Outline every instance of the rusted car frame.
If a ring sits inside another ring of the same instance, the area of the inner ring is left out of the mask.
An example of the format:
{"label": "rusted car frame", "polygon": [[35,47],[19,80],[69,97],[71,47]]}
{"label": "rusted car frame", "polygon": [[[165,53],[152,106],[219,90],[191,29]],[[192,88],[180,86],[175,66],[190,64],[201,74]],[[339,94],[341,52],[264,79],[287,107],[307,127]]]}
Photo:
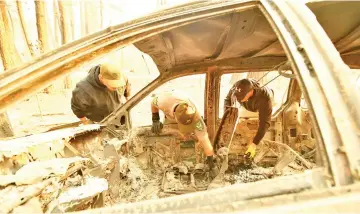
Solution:
{"label": "rusted car frame", "polygon": [[[356,133],[357,122],[348,120],[346,125],[341,127],[348,127],[336,134],[333,130],[338,130],[336,126],[346,121],[335,121],[330,127],[327,118],[332,118],[341,119],[338,117],[333,117],[341,112],[351,112],[352,106],[359,106],[353,103],[346,105],[344,101],[340,111],[340,106],[332,109],[328,109],[331,105],[323,105],[330,100],[329,97],[338,100],[342,99],[353,102],[357,102],[357,99],[344,98],[347,96],[339,94],[350,89],[339,90],[340,85],[348,88],[344,83],[348,77],[345,71],[349,69],[343,62],[333,44],[330,52],[328,48],[331,42],[320,25],[315,27],[310,40],[306,31],[315,21],[308,18],[315,19],[310,10],[300,3],[296,4],[282,5],[278,6],[274,3],[268,2],[264,2],[259,6],[267,16],[280,37],[283,47],[287,47],[286,51],[290,59],[293,59],[292,64],[298,73],[300,85],[306,96],[310,96],[315,103],[311,103],[312,106],[316,106],[316,112],[312,112],[312,116],[318,123],[319,127],[316,127],[317,133],[317,142],[333,142],[325,145],[326,151],[331,151],[328,157],[331,161],[331,171],[336,176],[335,183],[339,185],[351,183],[350,169],[347,165],[347,159],[342,148],[340,136],[345,137],[350,133]],[[134,105],[133,100],[137,101],[151,92],[156,86],[169,80],[183,75],[200,73],[206,69],[211,65],[218,65],[220,68],[222,64],[213,64],[209,63],[202,67],[197,67],[194,65],[190,65],[191,70],[187,72],[185,66],[180,69],[182,75],[177,75],[177,68],[163,74],[156,80],[136,96],[128,103],[111,116],[104,120],[106,125],[108,121],[117,122],[123,112],[122,110]],[[206,112],[209,122],[210,137],[214,135],[215,125],[214,112]],[[214,108],[216,96],[207,93],[206,97],[207,103],[205,104],[207,111]],[[323,79],[328,80],[335,72],[343,71],[344,75],[336,75],[343,77],[339,80],[333,80],[334,85],[330,86],[329,82],[324,83]],[[356,176],[358,158],[353,154],[351,163],[355,164],[351,168],[352,173]],[[208,87],[217,74],[210,74],[214,71],[207,71]],[[295,20],[284,20],[284,13],[290,13],[298,14],[291,17]],[[344,118],[360,118],[358,109],[354,111],[354,115],[348,115]],[[351,135],[356,138],[345,140],[356,144],[349,147],[353,148],[356,147],[357,138],[356,135]],[[251,70],[249,67],[245,68],[239,66],[235,68],[239,73],[243,70]],[[316,42],[312,43],[306,41],[321,41],[316,44],[323,44],[320,50],[315,46]],[[327,130],[325,135],[325,139],[320,135],[319,128],[323,131]],[[303,7],[301,13],[308,16],[299,16],[298,7]],[[318,65],[320,60],[313,59],[327,59],[322,65]],[[280,6],[284,7],[286,12],[280,13]],[[300,38],[294,38],[290,35],[298,35]],[[338,89],[336,93],[329,88]],[[316,65],[312,65],[312,61],[316,61]],[[350,149],[351,153],[359,148],[355,149]],[[299,29],[298,25],[305,27]],[[301,40],[301,35],[305,35],[303,39]],[[219,83],[212,83],[211,86],[215,85]],[[334,66],[337,71],[333,71]],[[242,65],[243,61],[238,64]],[[296,11],[293,7],[297,7]],[[323,83],[319,85],[316,83]]]}
{"label": "rusted car frame", "polygon": [[[130,22],[113,27],[111,27],[68,44],[54,51],[48,53],[23,66],[18,67],[1,74],[0,93],[0,111],[2,112],[11,105],[29,96],[51,84],[51,82],[60,77],[64,76],[84,63],[99,58],[112,51],[141,40],[168,30],[206,18],[222,15],[239,10],[245,10],[256,6],[256,3],[251,1],[237,8],[233,6],[233,2],[223,3],[221,10],[216,7],[212,7],[213,3],[206,2],[199,5],[199,9],[192,11],[194,13],[185,12],[178,14],[174,17],[170,10],[167,14],[154,14],[155,17],[149,21],[141,19],[134,23]],[[180,20],[176,17],[182,15]]]}
{"label": "rusted car frame", "polygon": [[[285,49],[295,71],[302,90],[307,98],[314,101],[309,105],[314,106],[312,116],[317,123],[316,131],[320,148],[325,148],[326,151],[331,153],[326,158],[325,166],[329,166],[328,171],[332,176],[334,181],[333,185],[340,186],[351,184],[357,176],[358,158],[344,151],[354,152],[345,149],[341,142],[351,142],[348,148],[352,148],[357,147],[354,151],[359,149],[357,142],[359,142],[358,136],[352,135],[355,138],[343,141],[348,134],[356,133],[358,129],[359,114],[359,110],[352,111],[353,106],[359,107],[358,100],[349,98],[351,87],[345,84],[349,77],[347,74],[341,75],[337,72],[343,72],[349,69],[344,63],[340,56],[321,26],[316,21],[312,13],[306,6],[292,2],[283,2],[261,1],[260,7],[280,37],[280,41]],[[166,211],[157,209],[155,204],[151,205],[145,202],[137,205],[135,204],[112,209],[110,211],[130,211],[134,209],[139,209],[145,212],[150,211],[145,208],[150,205],[153,211]],[[207,90],[220,82],[212,82],[220,75],[216,72],[207,72]],[[214,95],[210,92],[206,93],[207,109],[217,106],[212,99]],[[178,199],[172,199],[159,201],[159,205],[167,204],[173,211],[180,208],[171,204]],[[355,113],[352,115],[346,115],[346,118],[357,118],[354,121],[350,120],[344,121],[338,116],[340,112]],[[341,106],[330,109],[331,104],[324,105],[324,103],[331,103],[331,96],[333,103],[338,103],[334,100],[343,100]],[[198,197],[192,199],[197,201],[210,200],[205,196],[199,194]],[[335,127],[339,126],[351,128],[347,130],[340,130]],[[328,118],[334,118],[333,123],[329,125]],[[218,206],[208,206],[209,210],[213,210]],[[332,79],[332,85],[325,80]],[[208,116],[213,116],[218,114],[205,114]],[[226,193],[226,189],[222,189],[222,194]],[[209,126],[215,125],[212,121]],[[337,90],[330,90],[329,87]],[[349,104],[350,99],[353,103]],[[334,130],[340,131],[335,133]]]}
{"label": "rusted car frame", "polygon": [[[347,84],[349,77],[345,71],[349,69],[344,63],[356,68],[360,65],[353,54],[341,57],[324,30],[306,5],[293,1],[280,1],[263,0],[259,1],[243,1],[201,2],[171,9],[167,11],[153,14],[151,19],[145,18],[104,30],[63,47],[55,52],[45,55],[35,63],[25,65],[2,74],[0,85],[0,112],[16,102],[47,86],[51,81],[70,72],[82,63],[104,55],[113,50],[145,39],[157,34],[208,18],[246,10],[252,8],[260,8],[276,33],[287,56],[224,59],[220,60],[211,59],[203,62],[178,65],[168,68],[160,67],[160,76],[129,100],[126,104],[115,111],[102,121],[102,125],[109,126],[116,125],[121,127],[120,118],[125,116],[127,121],[127,129],[131,129],[131,121],[129,110],[160,85],[172,79],[193,74],[206,74],[205,115],[208,124],[210,137],[213,138],[217,127],[220,77],[223,73],[269,70],[280,63],[289,60],[296,75],[296,79],[305,95],[307,101],[311,107],[310,114],[314,122],[319,151],[322,150],[323,167],[298,175],[258,182],[253,184],[236,185],[219,189],[182,196],[117,206],[91,212],[180,212],[201,210],[208,211],[224,211],[224,206],[230,211],[239,211],[244,210],[243,204],[257,204],[256,200],[270,196],[294,193],[288,203],[295,202],[302,191],[331,186],[342,186],[357,191],[350,185],[357,181],[359,164],[359,134],[360,120],[359,99],[352,97],[352,87]],[[331,195],[330,191],[319,195],[319,198]],[[257,189],[257,193],[250,193],[248,189]],[[305,201],[312,197],[300,198]]]}
{"label": "rusted car frame", "polygon": [[[360,149],[358,145],[359,139],[350,133],[356,133],[359,125],[360,111],[358,100],[346,96],[351,94],[351,88],[346,82],[350,79],[348,68],[343,61],[327,35],[321,26],[314,24],[316,21],[315,17],[307,7],[301,4],[279,2],[275,3],[268,1],[262,3],[264,13],[271,17],[271,21],[275,28],[281,35],[280,40],[289,52],[298,73],[300,85],[306,96],[310,98],[314,118],[317,122],[318,142],[326,142],[325,147],[327,151],[332,173],[336,184],[339,185],[344,185],[352,183],[351,171],[356,176],[358,169],[359,160],[357,155]],[[350,120],[345,121],[336,116],[344,112],[343,118],[356,118],[354,121]],[[334,121],[329,122],[328,118],[334,118]],[[352,111],[354,106],[356,110]],[[339,130],[335,133],[333,130]]]}

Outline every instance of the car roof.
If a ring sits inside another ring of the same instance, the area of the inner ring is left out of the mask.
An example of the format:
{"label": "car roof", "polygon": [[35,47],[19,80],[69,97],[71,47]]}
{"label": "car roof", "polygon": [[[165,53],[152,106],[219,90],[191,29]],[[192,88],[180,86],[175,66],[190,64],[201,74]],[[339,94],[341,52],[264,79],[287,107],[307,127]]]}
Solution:
{"label": "car roof", "polygon": [[[234,12],[229,14],[208,19],[176,28],[135,43],[135,46],[152,57],[159,68],[160,72],[185,69],[199,69],[202,63],[206,68],[210,61],[221,66],[222,64],[226,70],[231,59],[237,61],[262,57],[264,60],[257,61],[258,68],[266,68],[270,69],[274,66],[279,63],[280,58],[285,59],[285,53],[275,33],[270,24],[262,13],[259,8],[255,7],[239,12]],[[359,68],[359,62],[348,61],[350,55],[354,58],[359,57],[360,51],[360,7],[360,1],[310,1],[306,4],[315,15],[317,19],[348,65],[353,68]],[[273,64],[267,63],[273,60]]]}

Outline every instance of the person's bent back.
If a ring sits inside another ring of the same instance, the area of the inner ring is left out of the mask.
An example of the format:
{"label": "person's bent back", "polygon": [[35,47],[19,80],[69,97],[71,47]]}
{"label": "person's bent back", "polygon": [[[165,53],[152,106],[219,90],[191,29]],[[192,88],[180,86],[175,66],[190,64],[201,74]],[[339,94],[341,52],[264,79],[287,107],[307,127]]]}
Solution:
{"label": "person's bent back", "polygon": [[130,95],[130,84],[127,78],[117,65],[112,63],[107,62],[100,65],[95,66],[91,68],[87,77],[78,83],[72,93],[71,106],[73,112],[77,117],[83,121],[89,120],[99,122],[102,120],[112,112],[120,105],[126,102]]}

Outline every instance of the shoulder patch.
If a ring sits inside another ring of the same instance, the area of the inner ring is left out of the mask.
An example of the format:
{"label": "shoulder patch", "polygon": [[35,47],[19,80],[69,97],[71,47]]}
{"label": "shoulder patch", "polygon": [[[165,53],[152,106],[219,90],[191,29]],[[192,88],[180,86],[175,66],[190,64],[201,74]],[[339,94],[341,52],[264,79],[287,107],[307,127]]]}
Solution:
{"label": "shoulder patch", "polygon": [[205,130],[204,129],[204,124],[202,120],[198,120],[198,122],[196,122],[195,126],[196,130],[201,131]]}
{"label": "shoulder patch", "polygon": [[123,86],[124,87],[120,87],[116,89],[118,93],[119,95],[120,93],[120,96],[124,95],[125,91],[125,87]]}
{"label": "shoulder patch", "polygon": [[156,106],[158,106],[158,98],[159,97],[155,96],[152,101],[152,104]]}

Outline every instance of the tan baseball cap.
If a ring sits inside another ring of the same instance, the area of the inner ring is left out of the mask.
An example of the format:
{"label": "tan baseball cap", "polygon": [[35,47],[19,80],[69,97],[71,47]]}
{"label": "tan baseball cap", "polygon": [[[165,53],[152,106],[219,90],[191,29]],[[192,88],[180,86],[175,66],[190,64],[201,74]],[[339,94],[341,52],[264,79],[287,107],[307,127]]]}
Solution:
{"label": "tan baseball cap", "polygon": [[105,62],[100,65],[100,73],[102,76],[104,80],[110,87],[117,88],[121,87],[126,85],[126,83],[123,72],[122,71],[120,65],[116,64],[118,63]]}
{"label": "tan baseball cap", "polygon": [[196,129],[200,131],[202,131],[205,127],[203,126],[205,126],[200,115],[192,104],[184,102],[185,103],[180,103],[176,108],[174,114],[175,112],[175,116],[177,123],[178,121],[178,126],[179,130],[183,133],[188,133],[192,132]]}

